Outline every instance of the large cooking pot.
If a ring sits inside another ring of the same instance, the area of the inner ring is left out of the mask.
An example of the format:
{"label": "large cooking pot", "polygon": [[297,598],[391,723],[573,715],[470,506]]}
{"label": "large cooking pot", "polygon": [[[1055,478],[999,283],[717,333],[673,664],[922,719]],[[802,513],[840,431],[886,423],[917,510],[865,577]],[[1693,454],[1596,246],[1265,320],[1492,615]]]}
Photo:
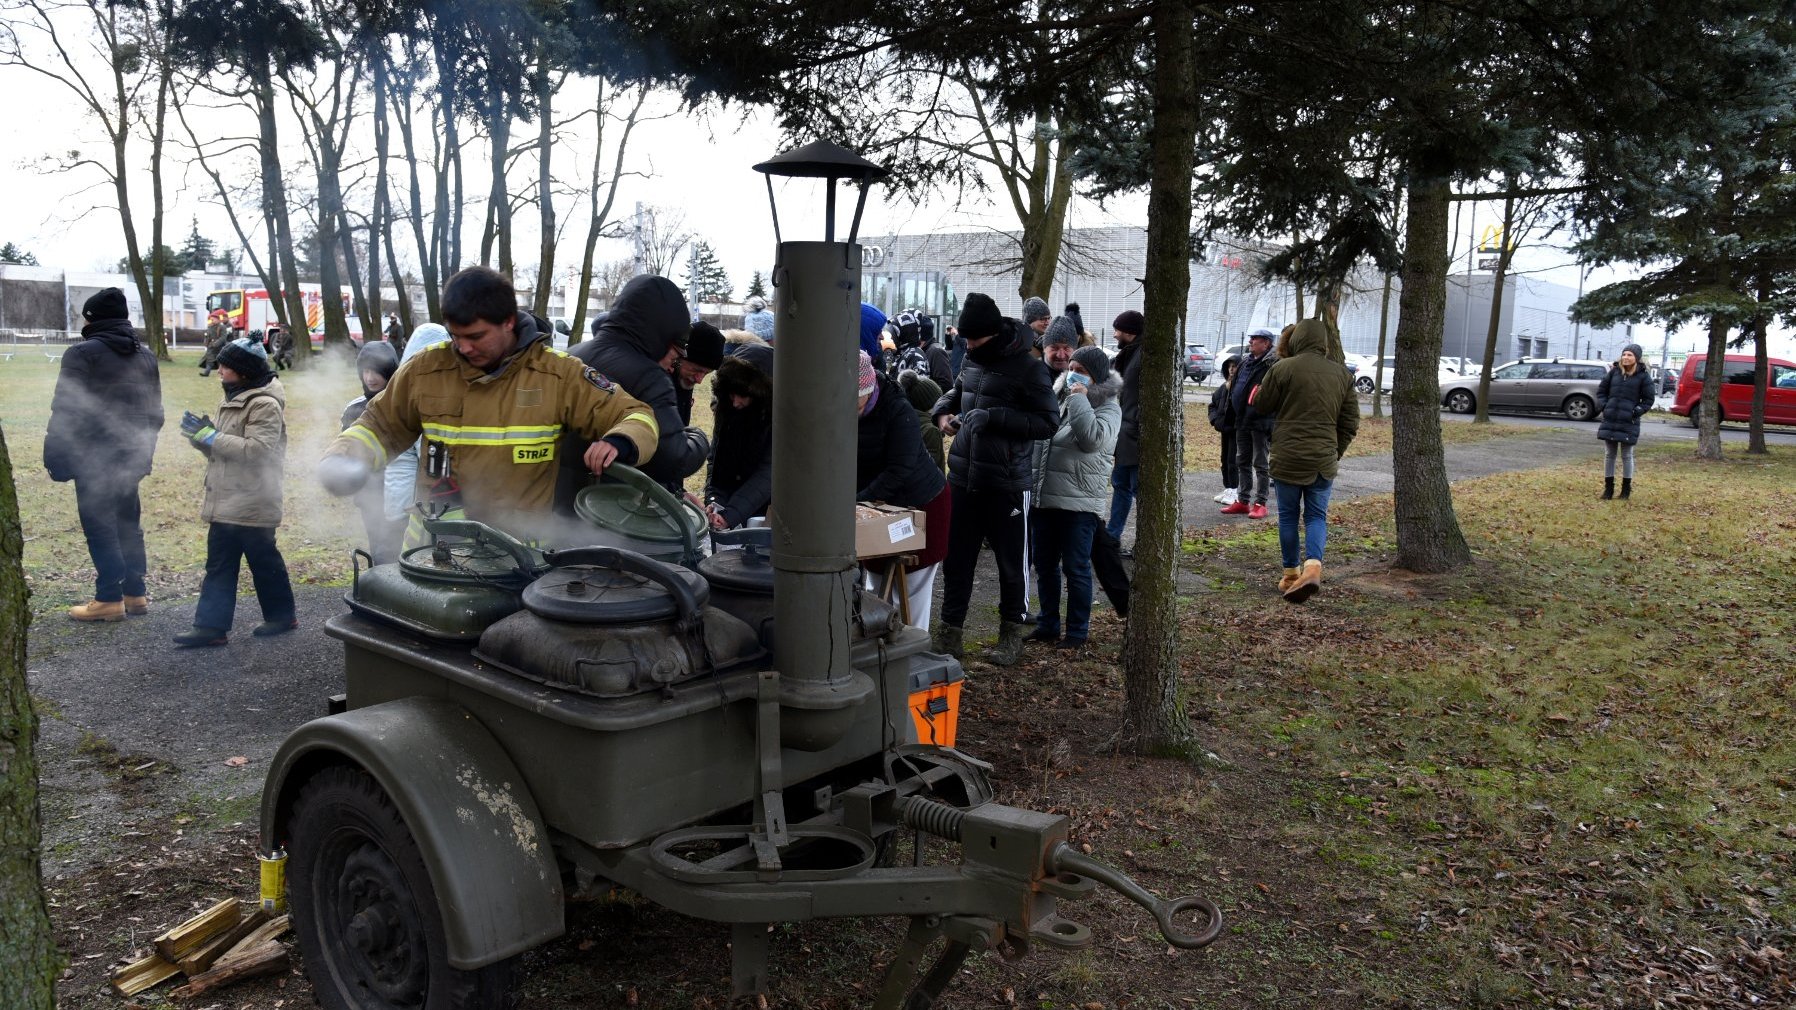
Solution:
{"label": "large cooking pot", "polygon": [[351,588],[344,598],[351,609],[435,639],[463,642],[476,641],[487,626],[520,609],[520,591],[548,567],[539,552],[497,529],[473,520],[425,520],[424,527],[432,542],[403,552],[398,562],[362,568],[369,555],[357,549]]}
{"label": "large cooking pot", "polygon": [[577,493],[573,509],[579,517],[599,530],[598,534],[584,539],[604,546],[616,547],[660,561],[690,568],[698,563],[700,538],[709,527],[708,517],[684,498],[678,497],[634,467],[615,463],[606,468],[605,476],[615,480],[593,484]]}
{"label": "large cooking pot", "polygon": [[[774,648],[774,616],[775,572],[771,561],[772,527],[757,527],[712,532],[711,537],[714,549],[711,555],[698,563],[697,570],[709,586],[711,605],[741,620],[754,629],[762,645],[770,651]],[[895,607],[872,593],[858,592],[850,631],[856,639],[881,637],[903,626]]]}
{"label": "large cooking pot", "polygon": [[766,656],[750,626],[707,604],[710,589],[695,572],[614,547],[588,547],[544,553],[550,569],[522,591],[523,608],[486,629],[474,654],[482,661],[529,679],[604,698],[620,698],[656,690]]}

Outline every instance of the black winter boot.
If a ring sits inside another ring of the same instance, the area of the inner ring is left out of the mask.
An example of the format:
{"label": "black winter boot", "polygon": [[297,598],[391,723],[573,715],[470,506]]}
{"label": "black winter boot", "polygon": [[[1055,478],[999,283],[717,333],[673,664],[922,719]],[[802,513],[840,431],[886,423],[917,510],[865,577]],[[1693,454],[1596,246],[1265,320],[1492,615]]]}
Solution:
{"label": "black winter boot", "polygon": [[1631,488],[1632,478],[1623,478],[1622,480],[1619,498],[1623,500],[1629,499],[1631,495]]}
{"label": "black winter boot", "polygon": [[1604,480],[1604,489],[1600,500],[1610,500],[1614,498],[1615,488],[1615,479],[1607,476]]}

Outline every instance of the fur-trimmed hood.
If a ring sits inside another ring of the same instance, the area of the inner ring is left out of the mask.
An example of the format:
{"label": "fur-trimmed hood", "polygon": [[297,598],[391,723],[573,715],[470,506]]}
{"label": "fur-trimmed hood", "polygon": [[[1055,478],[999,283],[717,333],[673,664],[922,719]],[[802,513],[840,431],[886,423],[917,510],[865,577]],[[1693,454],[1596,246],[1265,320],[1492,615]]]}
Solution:
{"label": "fur-trimmed hood", "polygon": [[[1123,383],[1120,375],[1113,370],[1110,376],[1101,383],[1094,382],[1087,387],[1087,395],[1093,408],[1098,408],[1120,396]],[[1057,400],[1063,402],[1069,394],[1067,390],[1067,377],[1071,372],[1061,372],[1054,381],[1054,389]]]}
{"label": "fur-trimmed hood", "polygon": [[762,405],[770,404],[772,395],[772,378],[747,358],[740,356],[727,356],[714,374],[713,383],[714,392],[721,403],[727,403],[730,395],[743,395]]}

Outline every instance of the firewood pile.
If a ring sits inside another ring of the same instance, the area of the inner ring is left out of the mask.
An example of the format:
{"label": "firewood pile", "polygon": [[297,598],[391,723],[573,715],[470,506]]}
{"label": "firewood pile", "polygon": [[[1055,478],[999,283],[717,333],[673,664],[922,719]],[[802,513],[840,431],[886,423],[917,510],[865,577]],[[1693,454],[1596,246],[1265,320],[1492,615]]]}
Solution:
{"label": "firewood pile", "polygon": [[152,951],[117,968],[111,975],[112,991],[121,998],[127,999],[182,975],[186,983],[168,993],[175,1000],[188,999],[243,980],[286,971],[289,966],[288,947],[278,939],[290,929],[288,915],[273,916],[265,909],[229,897],[155,938]]}

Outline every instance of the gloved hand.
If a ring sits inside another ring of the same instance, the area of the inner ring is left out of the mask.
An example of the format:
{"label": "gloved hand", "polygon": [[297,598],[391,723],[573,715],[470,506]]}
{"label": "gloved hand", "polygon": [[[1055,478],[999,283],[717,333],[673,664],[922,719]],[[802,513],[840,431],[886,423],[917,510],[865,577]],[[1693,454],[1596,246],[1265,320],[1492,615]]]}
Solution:
{"label": "gloved hand", "polygon": [[961,433],[976,434],[985,426],[989,419],[989,411],[985,408],[975,408],[962,412],[959,416]]}
{"label": "gloved hand", "polygon": [[360,490],[368,479],[370,472],[366,464],[356,457],[345,454],[326,455],[318,464],[315,472],[321,486],[330,494],[337,497],[348,496]]}
{"label": "gloved hand", "polygon": [[184,413],[181,425],[182,432],[196,448],[210,448],[218,434],[208,415],[196,415],[189,411]]}

